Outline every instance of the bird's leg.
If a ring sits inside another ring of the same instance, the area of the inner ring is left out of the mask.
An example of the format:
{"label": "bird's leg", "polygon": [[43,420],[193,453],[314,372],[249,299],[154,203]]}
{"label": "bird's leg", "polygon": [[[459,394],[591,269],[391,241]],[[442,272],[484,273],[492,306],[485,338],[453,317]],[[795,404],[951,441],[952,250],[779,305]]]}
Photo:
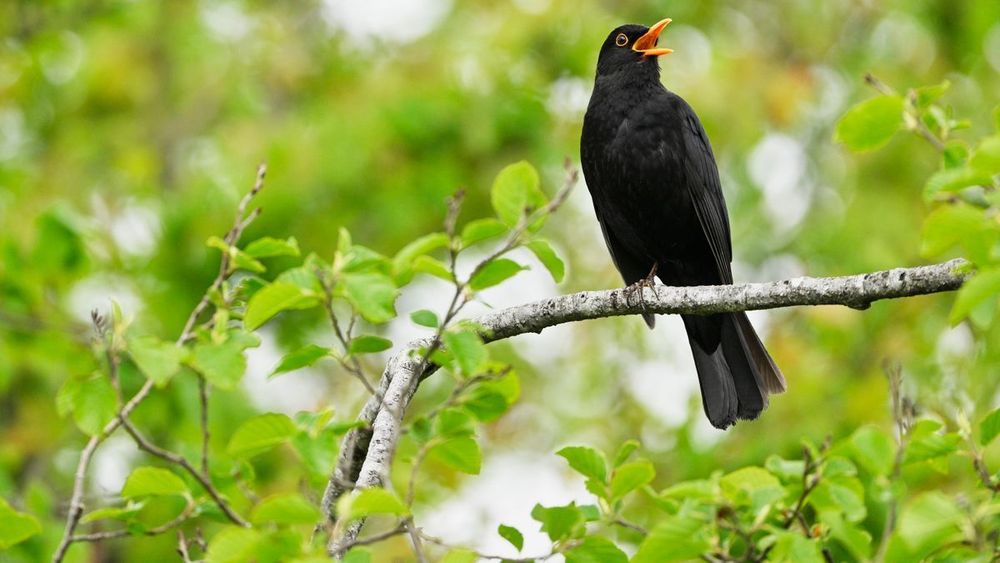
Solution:
{"label": "bird's leg", "polygon": [[655,280],[658,267],[658,263],[654,262],[650,271],[646,277],[636,281],[627,288],[634,292],[635,292],[640,304],[645,310],[645,302],[643,290],[646,286],[650,288],[658,295]]}

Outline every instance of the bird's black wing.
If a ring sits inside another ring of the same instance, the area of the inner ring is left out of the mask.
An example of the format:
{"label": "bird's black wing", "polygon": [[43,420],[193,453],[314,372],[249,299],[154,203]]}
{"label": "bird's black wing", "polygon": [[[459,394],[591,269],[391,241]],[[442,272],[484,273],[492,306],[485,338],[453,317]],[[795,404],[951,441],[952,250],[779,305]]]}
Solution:
{"label": "bird's black wing", "polygon": [[708,138],[698,118],[686,103],[680,102],[682,136],[685,152],[683,163],[687,180],[685,184],[702,229],[711,249],[718,271],[721,283],[732,284],[731,262],[732,258],[731,235],[726,206],[717,167]]}

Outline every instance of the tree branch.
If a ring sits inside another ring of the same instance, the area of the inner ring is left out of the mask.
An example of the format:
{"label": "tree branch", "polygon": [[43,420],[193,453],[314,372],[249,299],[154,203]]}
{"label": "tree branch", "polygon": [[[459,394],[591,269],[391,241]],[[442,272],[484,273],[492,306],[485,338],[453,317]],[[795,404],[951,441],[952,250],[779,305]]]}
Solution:
{"label": "tree branch", "polygon": [[[549,327],[570,322],[643,313],[670,314],[710,314],[809,305],[843,305],[863,310],[876,300],[915,296],[957,290],[967,276],[958,269],[967,263],[961,259],[934,265],[895,269],[851,276],[827,278],[798,278],[774,282],[719,286],[634,288],[582,292],[550,298],[489,313],[475,320],[484,330],[482,337],[486,343],[530,332],[538,333]],[[356,488],[379,486],[386,482],[401,427],[399,414],[404,412],[420,381],[437,368],[419,361],[420,350],[432,345],[432,337],[412,341],[388,361],[380,383],[383,401],[371,396],[358,417],[366,428],[352,430],[344,439],[338,461],[324,496],[323,507],[332,520],[336,500],[350,488],[344,484],[353,482]],[[363,523],[356,520],[330,541],[328,548],[331,555],[341,554],[344,546],[352,545]]]}

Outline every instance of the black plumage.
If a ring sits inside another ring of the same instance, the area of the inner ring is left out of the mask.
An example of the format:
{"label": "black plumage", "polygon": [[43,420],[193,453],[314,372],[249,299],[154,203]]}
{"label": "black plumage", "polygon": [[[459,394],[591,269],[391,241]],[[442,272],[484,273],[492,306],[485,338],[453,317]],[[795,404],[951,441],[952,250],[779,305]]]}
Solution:
{"label": "black plumage", "polygon": [[[710,142],[696,114],[682,98],[666,89],[661,83],[658,57],[672,51],[656,47],[657,38],[669,19],[652,26],[626,25],[613,30],[601,48],[594,88],[584,121],[581,142],[581,162],[598,220],[614,263],[628,285],[642,281],[653,272],[664,284],[682,286],[732,284],[732,251],[728,214]],[[724,429],[739,419],[755,419],[768,404],[768,394],[784,391],[785,381],[744,313],[682,316],[697,369],[706,414],[713,425]],[[643,315],[652,328],[653,315]]]}

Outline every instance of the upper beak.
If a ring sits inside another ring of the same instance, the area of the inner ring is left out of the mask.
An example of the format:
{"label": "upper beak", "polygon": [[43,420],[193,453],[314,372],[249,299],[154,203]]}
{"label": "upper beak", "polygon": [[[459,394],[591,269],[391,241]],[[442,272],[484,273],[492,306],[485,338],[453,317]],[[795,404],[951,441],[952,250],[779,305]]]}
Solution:
{"label": "upper beak", "polygon": [[641,53],[645,56],[654,56],[666,55],[672,53],[672,49],[655,47],[660,34],[667,25],[672,22],[671,18],[665,18],[655,24],[642,36],[636,40],[632,48],[635,51]]}

